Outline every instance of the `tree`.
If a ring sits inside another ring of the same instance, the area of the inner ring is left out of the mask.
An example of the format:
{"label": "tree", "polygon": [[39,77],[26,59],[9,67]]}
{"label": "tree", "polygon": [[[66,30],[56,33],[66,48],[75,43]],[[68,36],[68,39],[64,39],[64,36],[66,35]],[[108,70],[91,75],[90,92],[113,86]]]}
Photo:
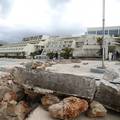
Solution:
{"label": "tree", "polygon": [[47,57],[48,55],[49,59],[53,59],[55,57],[55,53],[53,52],[49,52],[48,54],[47,52]]}
{"label": "tree", "polygon": [[65,59],[70,59],[68,58],[72,57],[73,49],[71,48],[64,48],[60,54],[60,56],[64,58]]}
{"label": "tree", "polygon": [[97,40],[97,42],[100,46],[100,50],[98,52],[99,55],[102,56],[102,49],[103,37],[98,37]]}

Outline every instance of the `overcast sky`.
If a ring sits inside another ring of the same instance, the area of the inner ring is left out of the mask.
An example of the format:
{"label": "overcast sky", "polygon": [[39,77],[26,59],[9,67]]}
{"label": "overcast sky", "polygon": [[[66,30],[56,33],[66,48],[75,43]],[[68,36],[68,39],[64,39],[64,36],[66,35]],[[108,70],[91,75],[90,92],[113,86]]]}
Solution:
{"label": "overcast sky", "polygon": [[[46,34],[51,35],[62,35],[81,34],[85,31],[87,27],[97,27],[102,26],[102,1],[104,0],[0,0],[0,40],[7,41],[17,41],[22,39],[22,37],[23,37],[31,35]],[[120,0],[106,0],[106,26],[119,26],[120,24]]]}

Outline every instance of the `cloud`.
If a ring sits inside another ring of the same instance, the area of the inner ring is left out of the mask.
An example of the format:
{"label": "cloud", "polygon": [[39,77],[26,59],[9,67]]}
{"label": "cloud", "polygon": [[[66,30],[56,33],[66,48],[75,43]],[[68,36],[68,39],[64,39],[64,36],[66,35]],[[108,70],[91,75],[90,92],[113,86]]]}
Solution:
{"label": "cloud", "polygon": [[[83,33],[86,29],[86,27],[93,27],[102,26],[102,0],[0,0],[0,13],[2,13],[2,17],[0,14],[0,27],[2,27],[2,29],[0,29],[0,39],[5,40],[9,40],[7,39],[13,40],[17,40],[22,38],[22,37],[34,34],[39,34],[60,35],[64,35],[79,34]],[[119,0],[110,0],[108,1],[106,0],[106,26],[120,25],[119,24],[120,19],[119,14],[120,8],[120,4]]]}
{"label": "cloud", "polygon": [[6,17],[9,13],[11,9],[12,5],[12,2],[13,4],[14,0],[0,0],[0,16],[2,17]]}

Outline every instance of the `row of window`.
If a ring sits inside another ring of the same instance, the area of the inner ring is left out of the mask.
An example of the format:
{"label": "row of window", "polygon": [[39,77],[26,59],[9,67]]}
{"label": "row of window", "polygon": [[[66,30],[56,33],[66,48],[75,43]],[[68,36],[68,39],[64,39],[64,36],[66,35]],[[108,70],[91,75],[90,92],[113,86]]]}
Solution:
{"label": "row of window", "polygon": [[0,50],[23,50],[23,48],[21,47],[19,48],[0,48]]}
{"label": "row of window", "polygon": [[[120,29],[113,29],[111,30],[105,30],[105,35],[109,35],[114,36],[112,35],[116,36],[120,36]],[[94,31],[88,31],[88,34],[93,34],[102,35],[103,33],[103,31],[101,30],[98,30]]]}

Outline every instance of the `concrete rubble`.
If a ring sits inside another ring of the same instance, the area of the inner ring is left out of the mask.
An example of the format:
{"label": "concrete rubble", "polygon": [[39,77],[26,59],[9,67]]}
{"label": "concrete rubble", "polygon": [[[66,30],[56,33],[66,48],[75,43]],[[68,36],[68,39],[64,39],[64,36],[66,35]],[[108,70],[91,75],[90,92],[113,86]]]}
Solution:
{"label": "concrete rubble", "polygon": [[96,87],[95,81],[94,78],[91,77],[81,76],[72,75],[68,74],[56,73],[41,71],[37,72],[27,71],[25,69],[21,68],[15,68],[12,73],[16,82],[17,83],[21,85],[25,84],[29,86],[36,87],[36,86],[41,88],[46,89],[53,90],[54,92],[61,93],[69,95],[75,95],[84,98],[92,100],[93,99]]}
{"label": "concrete rubble", "polygon": [[111,81],[109,80],[113,80],[119,78],[119,73],[118,73],[114,70],[106,70],[104,74],[103,79]]}
{"label": "concrete rubble", "polygon": [[[91,77],[74,75],[70,74],[58,73],[45,71],[47,66],[48,67],[56,63],[44,63],[38,62],[40,63],[37,63],[26,65],[26,68],[22,68],[18,67],[14,68],[9,75],[2,77],[0,83],[0,119],[3,120],[24,120],[31,111],[35,109],[38,105],[42,104],[42,105],[44,109],[49,111],[51,117],[61,119],[73,119],[77,117],[79,117],[82,112],[86,112],[89,118],[90,117],[104,117],[107,113],[107,112],[106,108],[119,112],[120,112],[120,84],[117,83],[115,84],[109,82],[113,81],[111,82],[116,82],[119,76],[115,72],[111,74],[111,72],[105,72],[104,75],[103,80],[98,81],[99,83],[98,85],[96,81],[93,77]],[[75,68],[79,68],[79,66],[74,66]],[[114,95],[114,100],[113,98]]]}
{"label": "concrete rubble", "polygon": [[73,119],[79,116],[81,114],[79,113],[85,112],[88,108],[88,102],[85,100],[80,99],[75,97],[69,97],[64,99],[62,99],[64,100],[59,103],[53,105],[49,107],[49,110],[50,114],[53,118],[64,119]]}
{"label": "concrete rubble", "polygon": [[94,99],[98,101],[104,105],[106,107],[110,109],[114,110],[118,112],[120,112],[120,85],[118,85],[112,84],[107,81],[105,81],[103,80],[97,88],[96,92],[95,97]]}
{"label": "concrete rubble", "polygon": [[102,117],[106,116],[107,112],[107,111],[103,105],[96,101],[92,101],[94,102],[90,103],[89,108],[87,112],[87,115],[92,118],[98,117]]}
{"label": "concrete rubble", "polygon": [[46,109],[50,108],[48,107],[52,105],[60,102],[60,99],[58,97],[51,94],[47,94],[41,98],[41,102],[43,107]]}

